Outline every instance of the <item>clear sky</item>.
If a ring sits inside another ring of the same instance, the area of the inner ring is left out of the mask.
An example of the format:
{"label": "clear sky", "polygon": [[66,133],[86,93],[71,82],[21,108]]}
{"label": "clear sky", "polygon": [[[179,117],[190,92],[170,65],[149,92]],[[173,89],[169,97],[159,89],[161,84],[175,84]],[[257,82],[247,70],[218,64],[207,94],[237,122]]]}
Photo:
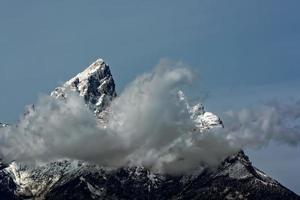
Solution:
{"label": "clear sky", "polygon": [[[276,97],[299,96],[300,82],[300,69],[298,65],[300,60],[300,1],[296,0],[242,0],[217,1],[213,0],[191,1],[171,0],[147,1],[140,0],[124,1],[120,0],[100,1],[95,0],[83,1],[75,0],[27,1],[0,0],[0,121],[15,122],[23,111],[25,105],[35,102],[39,94],[47,94],[59,84],[81,71],[98,57],[102,57],[110,66],[119,92],[135,77],[142,72],[149,71],[161,58],[165,57],[186,62],[200,77],[193,87],[202,94],[206,104],[213,111],[226,110],[232,107],[249,105],[263,99],[270,99]],[[250,157],[254,164],[293,190],[300,194],[299,160],[300,148],[271,145],[259,151],[249,151]]]}

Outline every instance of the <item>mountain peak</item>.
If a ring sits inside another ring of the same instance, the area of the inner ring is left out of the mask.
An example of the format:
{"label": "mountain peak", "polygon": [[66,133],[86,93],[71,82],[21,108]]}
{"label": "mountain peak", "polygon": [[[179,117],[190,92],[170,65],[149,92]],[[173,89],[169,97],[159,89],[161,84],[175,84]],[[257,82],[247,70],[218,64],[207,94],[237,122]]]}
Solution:
{"label": "mountain peak", "polygon": [[72,84],[73,80],[78,78],[78,79],[82,80],[87,79],[92,76],[93,76],[98,73],[98,74],[105,71],[109,71],[110,70],[108,65],[105,63],[103,59],[99,58],[95,61],[88,67],[82,72],[77,75],[73,78],[67,82],[65,83],[68,84]]}
{"label": "mountain peak", "polygon": [[68,89],[79,93],[79,95],[83,97],[86,103],[94,112],[98,117],[101,112],[107,108],[112,100],[116,97],[115,84],[109,67],[104,61],[104,60],[99,58],[83,71],[72,78],[60,87],[57,87],[50,95],[58,99],[64,99],[68,98],[66,93]]}

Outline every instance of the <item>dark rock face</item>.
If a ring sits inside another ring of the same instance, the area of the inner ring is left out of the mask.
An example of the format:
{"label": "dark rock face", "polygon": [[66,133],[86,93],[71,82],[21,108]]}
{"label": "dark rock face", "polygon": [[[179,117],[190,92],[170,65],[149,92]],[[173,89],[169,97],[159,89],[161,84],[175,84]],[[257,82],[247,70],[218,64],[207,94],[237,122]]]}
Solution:
{"label": "dark rock face", "polygon": [[2,168],[6,166],[1,164],[0,177],[0,200],[10,200],[8,199],[17,200],[22,199],[15,193],[17,186],[12,177]]}

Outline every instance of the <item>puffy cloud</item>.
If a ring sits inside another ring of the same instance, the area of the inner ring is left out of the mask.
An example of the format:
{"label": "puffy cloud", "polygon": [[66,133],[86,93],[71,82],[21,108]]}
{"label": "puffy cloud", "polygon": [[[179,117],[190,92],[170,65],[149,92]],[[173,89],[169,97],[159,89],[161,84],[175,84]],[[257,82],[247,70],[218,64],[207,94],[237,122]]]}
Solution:
{"label": "puffy cloud", "polygon": [[296,144],[300,141],[298,124],[300,113],[300,103],[290,104],[273,103],[256,108],[250,108],[235,112],[231,111],[224,114],[224,121],[225,129],[214,129],[205,131],[201,133],[193,130],[194,125],[185,102],[179,100],[177,92],[185,85],[190,83],[193,78],[192,72],[182,63],[172,63],[168,61],[161,61],[152,72],[143,74],[135,79],[112,103],[107,113],[107,121],[104,125],[88,108],[81,97],[74,93],[69,93],[67,101],[59,101],[49,96],[41,96],[35,106],[35,111],[27,114],[18,125],[0,129],[0,149],[1,157],[8,161],[16,160],[20,162],[45,162],[65,158],[82,160],[110,167],[117,167],[131,165],[143,165],[151,169],[164,173],[187,173],[204,165],[215,166],[223,159],[243,147],[258,147],[267,143],[272,139],[290,144]]}
{"label": "puffy cloud", "polygon": [[300,101],[294,100],[288,102],[272,101],[255,106],[243,109],[239,111],[229,111],[225,113],[223,117],[225,128],[223,131],[228,141],[236,146],[245,147],[258,148],[268,144],[272,140],[273,140],[279,143],[291,145],[298,145],[300,141]]}

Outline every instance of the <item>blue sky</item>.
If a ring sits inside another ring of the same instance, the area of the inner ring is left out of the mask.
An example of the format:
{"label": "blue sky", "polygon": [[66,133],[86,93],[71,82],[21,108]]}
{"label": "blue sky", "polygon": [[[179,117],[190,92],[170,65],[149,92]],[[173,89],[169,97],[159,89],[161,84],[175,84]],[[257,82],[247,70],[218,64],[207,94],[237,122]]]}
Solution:
{"label": "blue sky", "polygon": [[[39,94],[47,94],[58,85],[82,70],[98,57],[104,58],[110,65],[119,93],[134,77],[143,72],[148,71],[162,58],[166,57],[188,63],[200,78],[194,83],[194,93],[201,95],[208,108],[216,112],[236,107],[249,105],[265,99],[295,97],[299,96],[300,58],[300,15],[299,10],[300,2],[296,0],[281,1],[277,0],[252,0],[247,1],[233,0],[223,1],[219,0],[187,1],[174,0],[146,1],[137,0],[127,1],[98,1],[94,0],[84,1],[71,0],[33,1],[0,0],[0,89],[1,93],[0,104],[0,121],[13,122],[17,120],[25,105],[35,102]],[[299,147],[293,148],[271,144],[270,146],[258,151],[249,151],[250,157],[256,165],[293,190],[300,193],[300,180],[295,175],[300,167]]]}

